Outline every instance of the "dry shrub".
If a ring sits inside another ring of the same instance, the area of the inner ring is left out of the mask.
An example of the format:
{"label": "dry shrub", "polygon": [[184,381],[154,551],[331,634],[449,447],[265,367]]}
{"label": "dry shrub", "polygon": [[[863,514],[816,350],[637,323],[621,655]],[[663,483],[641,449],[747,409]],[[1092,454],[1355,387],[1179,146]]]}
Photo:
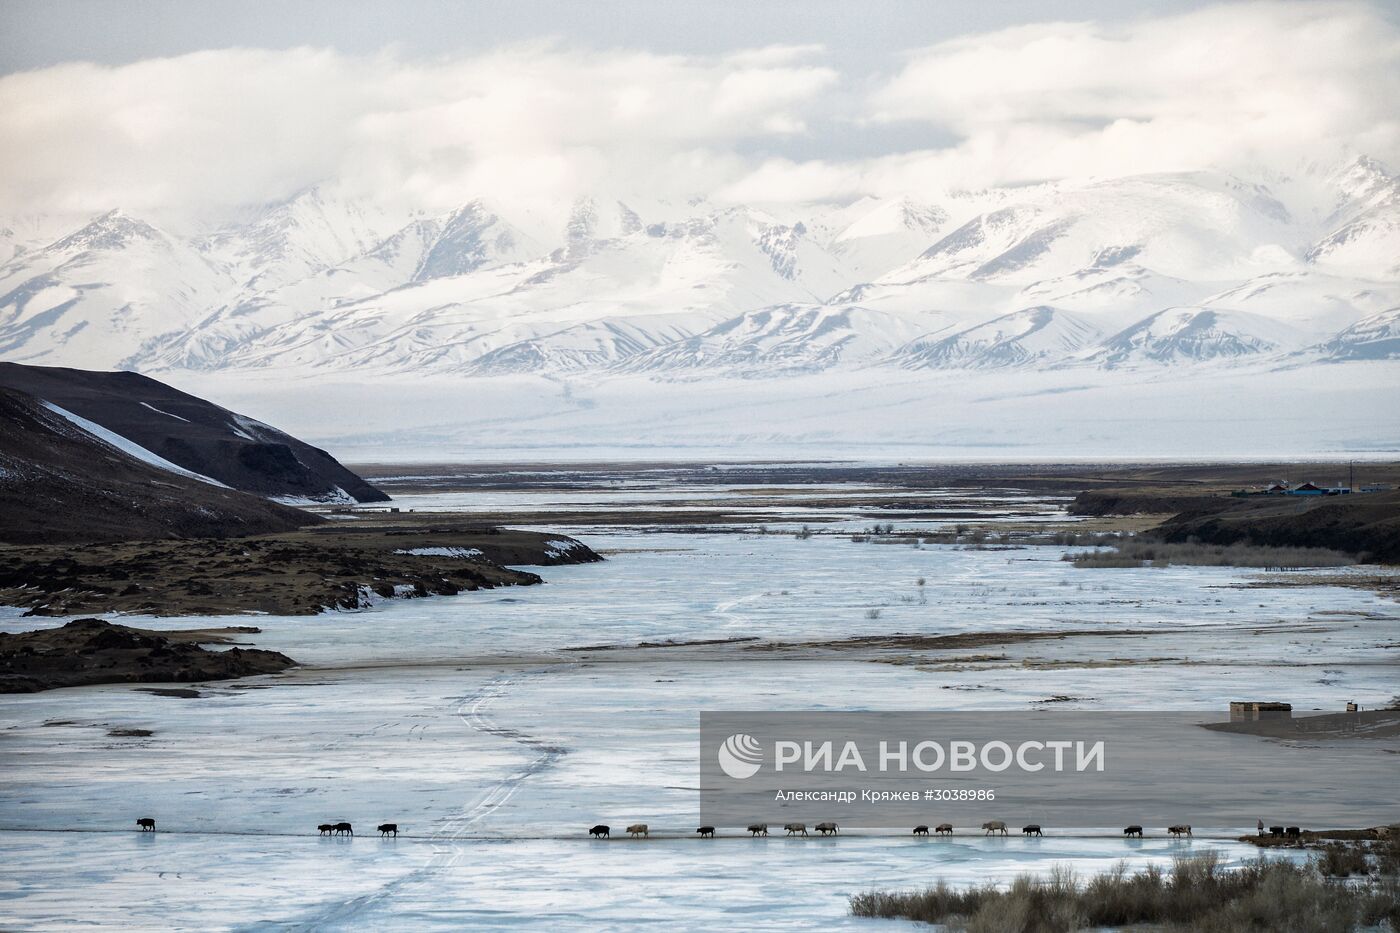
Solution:
{"label": "dry shrub", "polygon": [[1128,928],[1143,925],[1162,930],[1228,933],[1291,931],[1298,933],[1338,933],[1388,923],[1400,931],[1400,892],[1393,881],[1344,882],[1326,877],[1317,865],[1259,859],[1234,869],[1225,869],[1214,854],[1178,859],[1170,871],[1151,866],[1130,874],[1124,864],[1081,883],[1068,869],[1056,867],[1046,876],[1020,875],[1005,890],[989,885],[959,889],[941,882],[921,891],[864,893],[851,897],[851,911],[856,916],[912,919],[970,933],[1058,933],[1097,928]]}
{"label": "dry shrub", "polygon": [[1084,568],[1123,568],[1149,566],[1162,567],[1174,565],[1201,566],[1226,566],[1271,569],[1348,566],[1359,562],[1356,558],[1341,552],[1321,548],[1271,547],[1246,544],[1218,545],[1197,542],[1165,543],[1134,539],[1125,539],[1114,545],[1112,550],[1069,553],[1062,558]]}

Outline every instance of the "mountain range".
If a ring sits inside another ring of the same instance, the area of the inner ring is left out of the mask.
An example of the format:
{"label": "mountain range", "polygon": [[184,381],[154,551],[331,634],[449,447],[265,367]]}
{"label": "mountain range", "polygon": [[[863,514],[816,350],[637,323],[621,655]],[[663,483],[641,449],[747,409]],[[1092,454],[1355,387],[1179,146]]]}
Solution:
{"label": "mountain range", "polygon": [[846,204],[631,203],[595,196],[559,206],[556,218],[483,197],[440,215],[401,216],[317,187],[216,229],[180,236],[118,207],[66,230],[45,217],[0,221],[0,358],[16,362],[149,372],[272,370],[384,374],[629,374],[661,379],[782,376],[840,369],[961,370],[1231,366],[1243,360],[1279,367],[1400,358],[1400,179],[1374,160],[1358,158],[1338,165],[1305,167],[1292,174],[1201,172],[1048,183],[938,196],[867,198]]}

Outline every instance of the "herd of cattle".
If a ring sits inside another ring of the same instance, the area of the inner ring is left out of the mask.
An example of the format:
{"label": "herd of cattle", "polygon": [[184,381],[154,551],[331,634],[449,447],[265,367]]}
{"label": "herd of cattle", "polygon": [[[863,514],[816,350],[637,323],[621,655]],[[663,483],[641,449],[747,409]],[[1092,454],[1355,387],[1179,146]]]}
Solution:
{"label": "herd of cattle", "polygon": [[[981,827],[985,835],[1008,835],[1007,823],[997,820],[983,823]],[[649,824],[639,823],[627,826],[625,831],[630,838],[649,837]],[[839,826],[833,822],[822,822],[814,825],[813,829],[822,836],[839,835]],[[783,825],[786,835],[809,836],[805,823],[792,822]],[[587,831],[593,838],[610,838],[611,827],[606,824],[596,824]],[[1192,836],[1191,825],[1180,824],[1167,827],[1167,833],[1174,837]],[[753,837],[770,835],[767,823],[755,823],[747,825],[746,830]],[[1123,829],[1124,837],[1144,838],[1142,825],[1134,824]],[[1044,835],[1041,826],[1037,824],[1028,824],[1021,829],[1022,835],[1039,837]],[[715,826],[707,825],[695,829],[700,838],[714,838],[716,831]],[[933,834],[951,836],[955,828],[947,822],[934,827]],[[913,836],[929,836],[929,826],[921,824],[913,828]],[[1296,827],[1287,827],[1288,834],[1294,836],[1299,834]],[[1284,835],[1284,829],[1278,826],[1276,835]]]}
{"label": "herd of cattle", "polygon": [[[354,836],[353,825],[349,822],[319,824],[318,829],[319,835]],[[395,823],[386,823],[378,825],[377,830],[382,837],[387,836],[397,837],[399,826]],[[138,818],[136,822],[141,832],[156,832],[156,821],[152,818]]]}
{"label": "herd of cattle", "polygon": [[[348,822],[318,824],[319,835],[354,835],[353,826]],[[1007,825],[1003,820],[987,821],[980,826],[985,835],[1008,835]],[[1297,838],[1302,834],[1299,827],[1274,826],[1269,828],[1269,836]],[[839,826],[833,822],[822,822],[814,825],[812,830],[824,836],[839,835]],[[625,831],[630,838],[649,837],[649,824],[639,823],[627,826]],[[786,835],[810,836],[805,823],[791,822],[783,825]],[[1180,824],[1167,827],[1168,834],[1174,837],[1192,836],[1191,825]],[[593,838],[610,838],[610,825],[596,824],[587,831]],[[767,823],[755,823],[747,826],[746,831],[754,837],[770,835]],[[397,837],[399,826],[395,823],[383,823],[376,828],[382,837],[389,836]],[[1135,824],[1123,828],[1124,837],[1143,838],[1143,826]],[[153,818],[140,818],[136,822],[142,832],[154,832],[156,824]],[[1028,824],[1020,830],[1023,836],[1044,836],[1039,824]],[[951,836],[955,830],[950,823],[941,823],[933,829],[933,834]],[[706,825],[695,829],[700,838],[714,838],[716,831],[714,826]],[[929,826],[921,824],[913,828],[913,836],[930,836]]]}

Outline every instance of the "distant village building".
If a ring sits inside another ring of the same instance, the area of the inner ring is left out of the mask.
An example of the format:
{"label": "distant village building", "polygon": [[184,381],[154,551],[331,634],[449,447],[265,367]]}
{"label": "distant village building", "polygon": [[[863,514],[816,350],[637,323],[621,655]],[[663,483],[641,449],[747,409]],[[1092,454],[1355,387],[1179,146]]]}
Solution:
{"label": "distant village building", "polygon": [[1256,721],[1266,719],[1291,719],[1291,704],[1278,702],[1246,701],[1231,701],[1230,706],[1231,722],[1242,721]]}
{"label": "distant village building", "polygon": [[1230,494],[1235,497],[1244,497],[1264,495],[1323,496],[1348,495],[1354,493],[1375,493],[1389,491],[1390,486],[1385,484],[1370,484],[1357,487],[1339,483],[1324,487],[1311,482],[1305,482],[1290,486],[1285,482],[1276,482],[1266,486],[1238,490]]}

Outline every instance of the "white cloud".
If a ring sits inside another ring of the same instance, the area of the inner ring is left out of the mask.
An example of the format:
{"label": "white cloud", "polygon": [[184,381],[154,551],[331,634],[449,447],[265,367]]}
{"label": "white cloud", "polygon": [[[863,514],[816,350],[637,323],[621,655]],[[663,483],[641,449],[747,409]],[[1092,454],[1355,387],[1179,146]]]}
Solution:
{"label": "white cloud", "polygon": [[1400,35],[1373,7],[1356,3],[1257,3],[1221,5],[1182,15],[1120,24],[1048,23],[959,39],[911,54],[902,69],[871,96],[871,121],[926,121],[950,129],[962,142],[923,167],[961,185],[1258,163],[1278,165],[1355,149],[1389,161],[1400,154]]}
{"label": "white cloud", "polygon": [[[389,52],[366,58],[319,49],[217,50],[114,67],[76,63],[0,78],[0,213],[38,211],[88,213],[118,205],[140,212],[201,216],[289,195],[310,184],[332,182],[395,206],[445,209],[472,197],[548,202],[597,191],[644,197],[710,197],[775,201],[923,192],[1036,179],[1186,169],[1255,161],[1283,167],[1352,149],[1400,164],[1400,36],[1374,6],[1352,2],[1227,4],[1183,15],[1116,23],[1043,23],[961,38],[870,65],[873,73],[839,75],[822,47],[773,47],[708,56],[660,55],[642,51],[586,51],[545,42],[450,59],[410,61]],[[839,134],[886,132],[893,126],[926,127],[947,146],[840,159]]]}
{"label": "white cloud", "polygon": [[[334,180],[357,192],[439,208],[485,193],[500,197],[565,196],[594,188],[659,183],[661,167],[686,168],[690,187],[715,184],[739,170],[728,154],[744,140],[801,133],[809,112],[839,77],[832,69],[811,62],[815,49],[768,49],[725,57],[682,57],[627,51],[590,54],[537,43],[464,59],[405,63],[389,53],[364,60],[316,49],[211,51],[117,67],[74,64],[0,78],[0,210],[96,211],[118,204],[138,211],[237,206],[281,197],[309,184]],[[664,187],[674,191],[678,180],[666,177]]]}

